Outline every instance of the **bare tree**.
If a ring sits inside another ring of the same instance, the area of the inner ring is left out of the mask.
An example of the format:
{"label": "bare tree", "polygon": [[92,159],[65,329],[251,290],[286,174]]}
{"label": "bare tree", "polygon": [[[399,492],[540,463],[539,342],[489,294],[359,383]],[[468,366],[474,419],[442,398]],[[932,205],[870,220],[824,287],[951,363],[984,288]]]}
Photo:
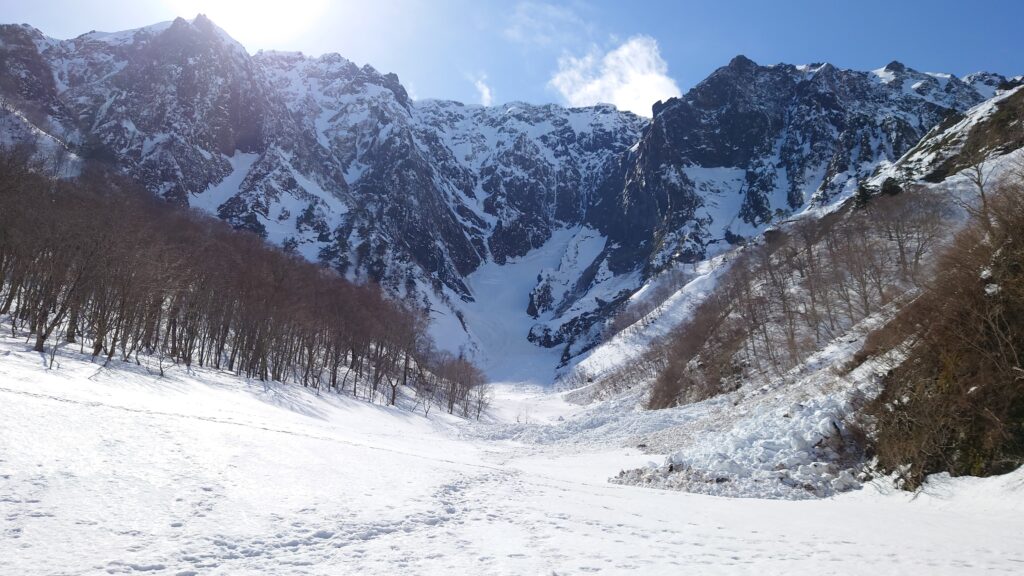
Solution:
{"label": "bare tree", "polygon": [[449,358],[433,367],[428,356],[432,348],[423,311],[386,298],[378,286],[351,284],[333,272],[269,246],[255,235],[231,230],[224,223],[165,204],[116,174],[88,166],[81,176],[72,180],[53,179],[35,163],[28,151],[0,151],[0,314],[9,315],[12,332],[34,340],[33,349],[55,355],[57,344],[75,342],[105,362],[137,360],[140,352],[157,358],[161,375],[169,364],[210,366],[261,380],[292,381],[320,392],[324,388],[395,405],[399,388],[414,379],[418,388],[428,373],[446,394],[430,394],[427,405],[442,397],[451,413],[458,406],[467,417],[473,410],[467,398],[485,380],[479,370],[464,358]]}

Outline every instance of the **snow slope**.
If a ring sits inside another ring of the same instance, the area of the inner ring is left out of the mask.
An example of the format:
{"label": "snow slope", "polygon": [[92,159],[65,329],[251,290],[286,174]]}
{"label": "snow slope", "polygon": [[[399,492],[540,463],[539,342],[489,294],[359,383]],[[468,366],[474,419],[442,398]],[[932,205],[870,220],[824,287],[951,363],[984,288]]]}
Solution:
{"label": "snow slope", "polygon": [[[684,286],[636,323],[578,358],[571,370],[593,377],[599,377],[613,370],[626,362],[643,354],[655,341],[668,335],[676,327],[687,321],[695,309],[716,288],[718,278],[727,271],[731,253],[695,263],[692,278]],[[632,298],[643,298],[645,290],[641,289]]]}
{"label": "snow slope", "polygon": [[489,260],[466,279],[475,301],[460,305],[470,335],[484,353],[480,356],[482,367],[492,380],[504,382],[526,382],[536,384],[548,384],[560,357],[560,350],[540,348],[526,339],[534,321],[527,314],[528,296],[541,271],[557,265],[572,238],[573,230],[562,229],[555,232],[552,239],[539,249],[531,251],[522,257],[511,259],[503,266]]}
{"label": "snow slope", "polygon": [[614,406],[584,409],[523,387],[500,387],[492,422],[466,423],[433,412],[430,417],[335,396],[316,396],[299,387],[243,381],[222,373],[172,369],[164,379],[128,364],[102,368],[68,350],[59,352],[53,371],[20,340],[4,336],[0,348],[0,574],[151,574],[677,574],[688,571],[704,574],[906,574],[1019,573],[1024,561],[1019,535],[1024,532],[1024,472],[988,480],[939,478],[917,499],[870,488],[825,500],[795,501],[722,498],[609,484],[607,478],[652,458],[625,447],[641,417],[657,428],[659,413],[631,414]]}

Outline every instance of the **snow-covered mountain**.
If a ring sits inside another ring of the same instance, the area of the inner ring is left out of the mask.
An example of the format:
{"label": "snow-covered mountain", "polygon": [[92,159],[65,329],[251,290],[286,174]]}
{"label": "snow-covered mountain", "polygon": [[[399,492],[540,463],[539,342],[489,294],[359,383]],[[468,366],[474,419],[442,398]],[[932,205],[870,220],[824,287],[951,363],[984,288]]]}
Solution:
{"label": "snow-covered mountain", "polygon": [[[953,113],[960,112],[984,100],[986,95],[965,81],[948,75],[919,73],[896,62],[870,72],[842,70],[829,64],[760,66],[740,55],[682,97],[654,105],[655,117],[637,148],[622,159],[618,175],[607,184],[617,192],[610,206],[595,205],[595,220],[602,214],[607,222],[602,228],[613,238],[638,247],[648,244],[660,245],[650,264],[655,267],[675,257],[704,260],[711,245],[759,232],[766,224],[815,204],[826,204],[852,192],[857,182],[870,175],[881,161],[896,159],[918,142],[927,131]],[[638,226],[645,226],[644,234],[636,235]],[[634,257],[620,260],[626,267]],[[624,211],[626,220],[614,218]]]}
{"label": "snow-covered mountain", "polygon": [[55,40],[28,26],[0,26],[0,94],[5,99],[0,124],[6,142],[49,140],[82,158],[111,163],[168,200],[197,207],[355,278],[378,280],[393,293],[428,305],[451,348],[478,343],[476,315],[463,313],[488,289],[473,282],[481,267],[518,264],[531,251],[558,244],[561,259],[541,258],[536,269],[518,266],[533,287],[504,306],[523,321],[521,338],[561,351],[563,360],[593,344],[608,316],[649,278],[676,262],[697,262],[764,229],[777,219],[846,196],[882,162],[899,158],[940,122],[993,96],[1005,78],[984,72],[964,77],[920,73],[895,62],[871,72],[842,70],[828,64],[759,66],[741,55],[679,98],[654,104],[652,121],[606,106],[581,108],[513,103],[488,108],[445,101],[413,101],[397,78],[332,54],[314,58],[295,53],[265,52],[251,55],[203,15],[114,34],[92,32],[70,40]]}
{"label": "snow-covered mountain", "polygon": [[921,180],[931,183],[941,182],[964,169],[986,161],[985,172],[994,168],[988,164],[1000,164],[999,157],[1024,147],[1024,87],[1024,78],[1019,77],[1001,82],[1000,88],[993,97],[962,114],[952,115],[935,127],[899,160],[882,168],[871,180],[878,186],[886,178],[895,178],[899,180]]}

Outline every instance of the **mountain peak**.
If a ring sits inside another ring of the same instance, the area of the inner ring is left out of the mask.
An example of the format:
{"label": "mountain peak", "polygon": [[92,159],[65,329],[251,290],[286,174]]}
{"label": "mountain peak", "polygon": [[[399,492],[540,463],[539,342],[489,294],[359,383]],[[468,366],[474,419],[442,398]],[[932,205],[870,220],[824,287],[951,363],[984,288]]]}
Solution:
{"label": "mountain peak", "polygon": [[745,56],[741,54],[731,59],[728,65],[729,68],[738,69],[747,69],[752,68],[758,66],[755,62]]}
{"label": "mountain peak", "polygon": [[884,70],[891,72],[898,73],[906,71],[906,66],[897,60],[893,60],[884,67]]}
{"label": "mountain peak", "polygon": [[187,28],[199,33],[204,37],[226,46],[237,55],[242,56],[248,56],[248,52],[244,46],[223,29],[217,25],[208,17],[204,13],[199,13],[190,21],[180,17],[175,19],[171,27],[180,29]]}
{"label": "mountain peak", "polygon": [[831,63],[826,62],[817,65],[814,70],[814,77],[822,77],[835,74],[840,70]]}
{"label": "mountain peak", "polygon": [[192,24],[198,27],[210,27],[215,25],[206,15],[202,13],[198,13],[192,21]]}
{"label": "mountain peak", "polygon": [[965,75],[961,80],[976,90],[987,98],[991,98],[996,94],[997,90],[1006,89],[1010,86],[1006,77],[1000,74],[984,71],[981,71]]}

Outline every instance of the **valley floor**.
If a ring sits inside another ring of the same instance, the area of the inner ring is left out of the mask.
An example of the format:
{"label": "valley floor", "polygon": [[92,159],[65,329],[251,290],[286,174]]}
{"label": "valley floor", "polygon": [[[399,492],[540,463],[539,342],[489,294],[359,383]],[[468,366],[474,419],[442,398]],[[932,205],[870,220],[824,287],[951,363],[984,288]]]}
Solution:
{"label": "valley floor", "polygon": [[[585,410],[534,388],[499,385],[492,422],[466,423],[433,411],[429,416],[332,395],[318,396],[297,386],[246,382],[225,374],[176,368],[162,379],[136,366],[104,369],[73,354],[59,355],[53,371],[19,339],[0,341],[0,574],[92,574],[144,572],[158,574],[872,574],[1019,574],[1024,572],[1024,471],[994,479],[935,480],[916,498],[871,486],[828,499],[798,501],[726,498],[609,484],[607,478],[656,458],[627,447],[631,434],[626,413],[619,433],[596,440],[565,425]],[[534,442],[515,431],[550,429],[570,435],[559,441]]]}

